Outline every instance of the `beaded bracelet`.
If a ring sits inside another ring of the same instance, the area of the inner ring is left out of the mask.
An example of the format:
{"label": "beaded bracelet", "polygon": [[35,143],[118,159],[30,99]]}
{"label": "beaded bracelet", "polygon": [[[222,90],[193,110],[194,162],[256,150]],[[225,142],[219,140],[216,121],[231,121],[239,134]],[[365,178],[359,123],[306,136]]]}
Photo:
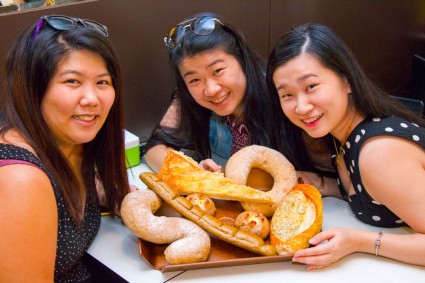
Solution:
{"label": "beaded bracelet", "polygon": [[378,232],[378,236],[375,242],[375,256],[378,256],[378,252],[381,244],[381,238],[384,232],[384,230],[382,229]]}

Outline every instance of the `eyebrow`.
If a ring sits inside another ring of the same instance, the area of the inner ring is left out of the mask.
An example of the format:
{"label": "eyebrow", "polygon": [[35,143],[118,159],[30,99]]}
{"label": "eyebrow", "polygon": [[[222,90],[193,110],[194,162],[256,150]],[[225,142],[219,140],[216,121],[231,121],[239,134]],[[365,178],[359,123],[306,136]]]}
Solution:
{"label": "eyebrow", "polygon": [[[306,80],[311,77],[318,77],[318,76],[312,73],[309,73],[305,74],[295,80],[298,82],[298,83]],[[281,86],[280,84],[278,88],[277,86],[277,90],[279,90],[277,91],[285,89],[285,85],[283,83]]]}
{"label": "eyebrow", "polygon": [[[59,76],[67,75],[68,74],[72,74],[81,76],[84,75],[82,72],[75,70],[70,69],[68,70],[64,70],[63,72],[56,74]],[[105,72],[107,73],[102,73],[96,76],[97,77],[112,76],[108,73],[110,72]]]}
{"label": "eyebrow", "polygon": [[[224,62],[224,60],[220,59],[218,59],[214,61],[207,65],[206,69],[208,69],[212,67],[214,65],[221,62]],[[187,77],[185,76],[191,75],[197,72],[193,71],[189,71],[183,75],[183,78]]]}

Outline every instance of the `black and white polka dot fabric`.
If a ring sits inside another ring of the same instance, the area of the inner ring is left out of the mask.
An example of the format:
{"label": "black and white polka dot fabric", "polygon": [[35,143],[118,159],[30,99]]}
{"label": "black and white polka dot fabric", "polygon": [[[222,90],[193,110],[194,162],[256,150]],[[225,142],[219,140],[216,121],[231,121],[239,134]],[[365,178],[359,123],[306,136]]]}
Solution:
{"label": "black and white polka dot fabric", "polygon": [[85,211],[84,220],[80,229],[76,228],[66,209],[61,191],[50,173],[46,169],[39,159],[26,149],[10,145],[0,143],[0,160],[13,159],[27,161],[37,166],[47,174],[52,184],[56,199],[58,211],[58,235],[54,278],[55,282],[90,282],[90,273],[81,258],[85,255],[89,245],[91,243],[98,231],[100,226],[100,207],[99,203],[87,203]]}
{"label": "black and white polka dot fabric", "polygon": [[425,148],[425,129],[403,119],[396,117],[365,119],[354,129],[348,138],[346,143],[343,147],[344,156],[344,160],[347,166],[348,173],[352,182],[356,194],[348,196],[339,179],[337,180],[341,193],[349,203],[352,210],[357,218],[363,222],[376,226],[383,227],[398,227],[407,225],[386,207],[374,200],[367,192],[362,182],[358,165],[358,159],[360,150],[363,143],[368,139],[375,136],[387,135],[400,137],[413,142]]}

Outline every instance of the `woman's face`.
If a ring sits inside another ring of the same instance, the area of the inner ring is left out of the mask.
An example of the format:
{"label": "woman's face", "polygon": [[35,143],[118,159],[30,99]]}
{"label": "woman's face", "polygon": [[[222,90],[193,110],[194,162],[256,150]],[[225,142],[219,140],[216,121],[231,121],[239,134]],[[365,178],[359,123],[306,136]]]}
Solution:
{"label": "woman's face", "polygon": [[202,106],[213,111],[218,115],[223,116],[231,115],[237,119],[242,117],[242,103],[246,89],[246,77],[244,72],[237,59],[233,56],[226,53],[220,49],[216,49],[209,51],[202,52],[190,57],[186,57],[178,66],[181,75],[189,91],[196,102]]}
{"label": "woman's face", "polygon": [[69,150],[76,145],[80,145],[89,142],[94,139],[96,135],[104,123],[115,99],[115,90],[112,84],[112,80],[104,61],[100,56],[94,53],[86,51],[72,51],[67,58],[60,61],[47,89],[41,105],[42,115],[58,144],[63,151]]}
{"label": "woman's face", "polygon": [[273,75],[273,80],[279,96],[281,106],[284,113],[290,121],[307,132],[311,137],[322,137],[329,133],[338,138],[343,130],[340,123],[348,116],[349,106],[349,94],[351,90],[347,80],[328,68],[324,67],[316,57],[307,53],[303,53],[295,57],[276,69]]}

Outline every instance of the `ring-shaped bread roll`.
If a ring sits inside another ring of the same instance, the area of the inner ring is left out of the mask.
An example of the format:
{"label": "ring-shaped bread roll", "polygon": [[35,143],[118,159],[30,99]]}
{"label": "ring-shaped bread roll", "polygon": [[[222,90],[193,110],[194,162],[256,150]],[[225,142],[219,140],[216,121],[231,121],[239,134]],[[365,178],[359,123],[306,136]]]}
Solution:
{"label": "ring-shaped bread roll", "polygon": [[153,191],[148,189],[134,191],[128,194],[123,200],[120,211],[122,219],[127,227],[138,237],[150,242],[158,244],[165,244],[172,243],[164,250],[165,259],[172,264],[179,264],[201,262],[206,260],[210,252],[211,243],[209,235],[201,228],[190,220],[178,217],[168,217],[162,216],[158,217],[153,214],[160,208],[162,201]]}
{"label": "ring-shaped bread roll", "polygon": [[225,176],[236,181],[241,184],[246,184],[250,171],[254,168],[260,169],[270,174],[274,181],[273,186],[266,194],[270,196],[275,200],[275,204],[264,204],[244,202],[241,203],[244,209],[259,212],[267,217],[271,217],[276,209],[277,205],[281,202],[283,198],[297,183],[297,178],[295,168],[287,159],[283,154],[273,149],[263,146],[255,145],[251,145],[240,150],[230,157],[225,168]]}

